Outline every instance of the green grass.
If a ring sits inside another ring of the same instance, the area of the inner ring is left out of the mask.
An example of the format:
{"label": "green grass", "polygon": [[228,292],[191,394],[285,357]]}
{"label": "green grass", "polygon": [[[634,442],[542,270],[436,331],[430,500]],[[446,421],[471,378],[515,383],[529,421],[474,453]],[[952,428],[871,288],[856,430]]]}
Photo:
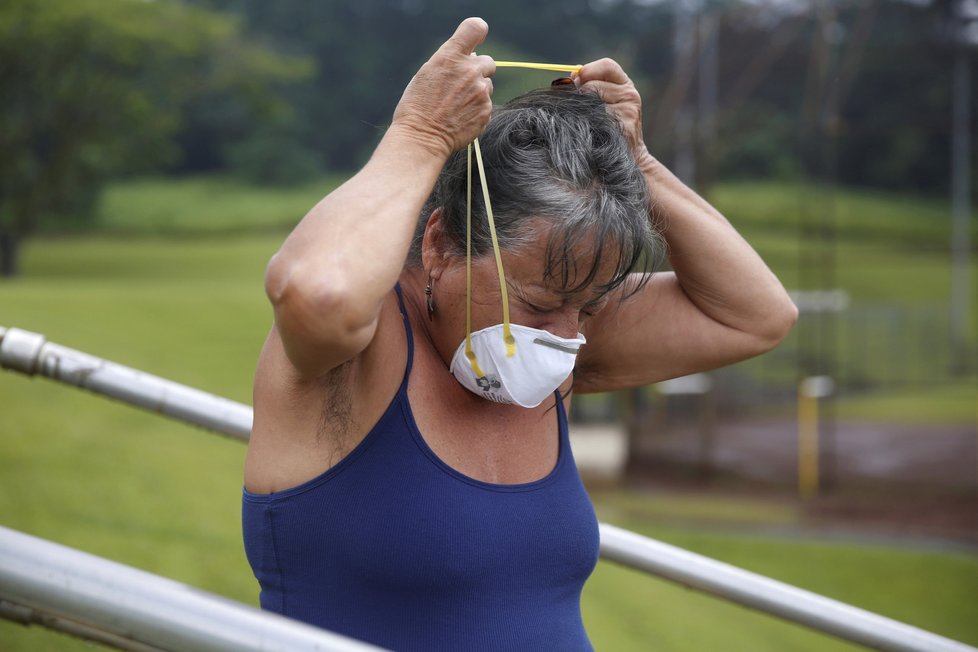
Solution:
{"label": "green grass", "polygon": [[[600,519],[668,543],[932,631],[973,644],[978,638],[978,626],[973,617],[978,591],[978,557],[967,553],[923,551],[900,545],[883,546],[821,539],[818,532],[805,529],[801,502],[788,498],[666,491],[632,492],[609,490],[591,494]],[[600,625],[594,632],[596,649],[735,650],[854,650],[859,648],[829,636],[603,561],[588,584],[584,599],[584,615]],[[605,627],[603,617],[615,623],[615,628]],[[767,531],[781,534],[764,536],[757,533]]]}
{"label": "green grass", "polygon": [[262,230],[286,231],[292,228],[319,199],[342,182],[342,177],[333,175],[294,187],[274,188],[247,185],[235,179],[221,176],[199,176],[180,179],[143,179],[127,181],[110,185],[102,197],[96,214],[96,224],[100,231],[117,233],[194,234],[222,234],[252,232]]}
{"label": "green grass", "polygon": [[[837,232],[836,253],[837,286],[844,288],[855,301],[932,305],[947,302],[950,296],[948,250],[950,223],[948,203],[939,199],[887,194],[865,190],[837,189],[830,202],[826,193],[817,188],[777,182],[737,182],[716,185],[710,197],[746,237],[789,288],[800,287],[798,259],[803,245],[809,247],[813,237],[798,235],[802,211],[808,211],[816,221],[833,205]],[[296,187],[273,188],[250,186],[227,176],[201,176],[178,179],[138,179],[110,184],[103,196],[96,214],[95,227],[101,233],[129,235],[220,236],[267,231],[287,233],[320,197],[343,182],[342,175],[331,175]],[[978,344],[978,300],[972,303],[971,333]],[[971,265],[973,287],[978,287],[978,260]],[[972,220],[972,242],[978,242],[978,221]]]}
{"label": "green grass", "polygon": [[[816,222],[834,205],[836,236],[834,255],[836,286],[845,290],[855,303],[876,304],[881,303],[943,310],[950,298],[950,209],[946,201],[936,199],[843,188],[837,190],[830,201],[824,192],[794,184],[767,182],[736,182],[716,185],[710,198],[756,249],[790,290],[801,286],[799,260],[803,248],[813,247],[817,241],[812,235],[800,235],[799,224],[804,210]],[[972,346],[978,345],[978,301],[972,300],[969,329]],[[978,257],[972,254],[970,268],[972,290],[978,288]],[[973,252],[978,241],[978,220],[971,219]]]}
{"label": "green grass", "polygon": [[[272,318],[262,291],[263,268],[285,233],[337,179],[284,190],[252,189],[225,179],[210,177],[179,180],[137,180],[112,186],[99,209],[97,236],[29,240],[23,254],[23,277],[0,283],[0,324],[42,332],[51,340],[248,403],[254,363]],[[244,445],[43,380],[0,373],[0,523],[129,564],[250,604],[257,603],[257,588],[243,555],[240,531],[240,492]],[[597,495],[599,513],[609,521],[652,534],[665,540],[975,644],[978,640],[972,606],[978,602],[978,571],[974,555],[730,534],[729,525],[797,527],[799,516],[794,504],[711,496],[653,496],[619,493]],[[602,562],[584,593],[585,618],[596,647],[603,650],[829,650],[850,648],[818,634]],[[858,301],[927,306],[947,298],[946,215],[943,203],[845,191],[838,195],[840,284]],[[791,288],[797,284],[797,196],[792,188],[770,184],[730,184],[717,187],[715,199]],[[960,383],[845,399],[837,407],[844,418],[972,422],[976,413],[971,380]],[[0,623],[0,650],[90,650],[85,644],[39,629]]]}
{"label": "green grass", "polygon": [[[977,397],[967,389],[978,386],[975,352],[978,348],[978,300],[971,300],[966,335],[970,351],[970,373],[952,382],[948,375],[953,355],[950,343],[950,213],[947,201],[842,188],[831,197],[796,185],[767,182],[742,182],[717,185],[710,196],[767,262],[788,289],[838,287],[850,296],[850,308],[837,316],[835,347],[826,346],[825,355],[834,357],[834,372],[843,390],[882,386],[884,390],[847,395],[839,406],[842,418],[898,420],[906,422],[975,423]],[[814,327],[815,315],[803,313],[792,335],[773,353],[740,365],[740,370],[754,378],[789,383],[797,381],[798,345],[812,346]],[[815,260],[803,260],[819,247],[815,237],[798,233],[803,210],[815,221],[832,207],[835,215],[836,239],[829,260],[835,260],[831,276],[820,280]],[[972,297],[978,289],[978,256],[972,254],[969,267]],[[972,243],[978,243],[978,221],[972,220]],[[803,277],[802,263],[809,265]]]}
{"label": "green grass", "polygon": [[[240,488],[245,446],[160,417],[42,380],[1,373],[0,386],[0,521],[5,525],[105,556],[255,605],[258,591],[243,555],[240,531]],[[242,401],[249,401],[255,359],[272,320],[261,289],[265,262],[277,246],[276,237],[254,237],[220,241],[123,240],[96,238],[31,241],[24,253],[24,277],[0,284],[0,324],[42,332],[51,340]],[[3,650],[53,650],[85,648],[44,632],[5,624],[0,629]]]}
{"label": "green grass", "polygon": [[[788,234],[797,241],[800,223],[833,224],[840,240],[867,245],[898,245],[911,251],[947,249],[950,236],[950,207],[945,199],[902,195],[862,189],[838,188],[832,194],[824,187],[778,182],[750,181],[719,184],[712,189],[709,197],[739,229],[756,232]],[[978,223],[972,220],[972,243],[978,236]]]}
{"label": "green grass", "polygon": [[[806,540],[787,540],[653,526],[647,521],[624,521],[621,525],[664,541],[893,618],[973,644],[978,643],[978,625],[974,618],[974,606],[978,600],[978,559],[971,555],[927,552]],[[738,650],[751,651],[810,650],[814,651],[862,649],[816,632],[602,561],[584,593],[584,612],[597,650]]]}
{"label": "green grass", "polygon": [[776,500],[766,497],[732,496],[710,493],[638,492],[601,491],[592,493],[592,498],[598,505],[602,518],[610,522],[645,523],[662,523],[717,527],[722,526],[797,526],[801,521],[802,516],[800,507],[795,500]]}
{"label": "green grass", "polygon": [[[244,445],[43,380],[1,373],[0,386],[0,524],[130,564],[253,605],[257,603],[257,588],[243,554],[240,531],[240,492]],[[261,289],[264,264],[280,243],[280,234],[194,239],[96,237],[32,240],[24,251],[24,277],[0,284],[0,324],[39,331],[54,341],[242,401],[248,401],[255,358],[272,319]],[[747,537],[722,531],[731,522],[750,525],[795,524],[798,514],[793,506],[709,496],[654,497],[620,494],[598,497],[599,512],[613,522],[658,536],[665,540],[977,644],[972,606],[978,601],[978,566],[974,557],[939,551],[916,552],[876,546]],[[603,562],[584,592],[584,613],[593,642],[601,650],[827,650],[848,648],[825,637]],[[82,650],[89,646],[43,630],[1,623],[0,648],[11,651]],[[704,529],[704,520],[720,528]]]}
{"label": "green grass", "polygon": [[973,380],[967,379],[962,381],[945,383],[933,386],[890,390],[884,394],[874,393],[865,396],[857,395],[845,396],[836,402],[836,417],[848,420],[878,421],[883,414],[894,422],[923,425],[936,424],[975,423],[978,427],[978,388]]}
{"label": "green grass", "polygon": [[[812,247],[813,237],[799,234],[799,223],[805,213],[815,222],[833,214],[837,236],[835,248],[835,285],[845,290],[856,304],[892,304],[942,312],[950,298],[950,268],[948,252],[950,229],[948,202],[938,199],[842,188],[830,196],[823,188],[789,183],[756,181],[716,184],[710,197],[754,246],[789,289],[801,287],[799,260],[802,249]],[[331,175],[293,188],[266,188],[247,185],[230,177],[202,176],[177,179],[136,179],[111,184],[102,197],[95,220],[97,231],[110,234],[226,237],[236,234],[264,232],[284,233],[292,227],[320,197],[343,181],[342,175]],[[978,347],[978,301],[972,301],[968,333],[973,347]],[[978,257],[971,256],[971,287],[978,288]],[[972,243],[978,243],[978,220],[972,220]],[[49,269],[56,274],[61,272],[56,265]]]}
{"label": "green grass", "polygon": [[[836,397],[833,404],[834,418],[844,422],[897,423],[905,425],[920,426],[919,433],[927,433],[926,426],[972,425],[978,434],[978,388],[973,378],[965,378],[961,380],[949,380],[929,385],[914,385],[906,387],[896,387],[883,390],[851,391]],[[797,406],[793,403],[770,406],[762,411],[767,416],[778,416],[790,419],[797,418]]]}

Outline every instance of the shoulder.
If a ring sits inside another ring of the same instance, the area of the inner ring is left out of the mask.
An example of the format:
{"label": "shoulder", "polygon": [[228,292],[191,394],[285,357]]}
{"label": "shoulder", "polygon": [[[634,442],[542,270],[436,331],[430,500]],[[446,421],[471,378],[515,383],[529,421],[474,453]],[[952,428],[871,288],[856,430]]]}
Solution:
{"label": "shoulder", "polygon": [[246,462],[245,480],[249,490],[258,492],[279,491],[313,478],[335,465],[365,437],[396,394],[406,368],[408,348],[404,324],[397,298],[393,292],[382,308],[376,333],[368,347],[357,356],[317,378],[303,379],[290,362],[276,328],[271,329],[260,356],[254,382],[254,424]]}

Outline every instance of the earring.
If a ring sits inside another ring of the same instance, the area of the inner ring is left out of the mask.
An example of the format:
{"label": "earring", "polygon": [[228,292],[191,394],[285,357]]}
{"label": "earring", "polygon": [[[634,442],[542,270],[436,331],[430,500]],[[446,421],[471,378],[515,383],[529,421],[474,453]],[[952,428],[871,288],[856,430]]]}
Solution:
{"label": "earring", "polygon": [[431,278],[430,275],[427,284],[424,291],[426,296],[427,310],[430,321],[433,321],[433,317],[435,313],[435,307],[432,295],[432,289]]}

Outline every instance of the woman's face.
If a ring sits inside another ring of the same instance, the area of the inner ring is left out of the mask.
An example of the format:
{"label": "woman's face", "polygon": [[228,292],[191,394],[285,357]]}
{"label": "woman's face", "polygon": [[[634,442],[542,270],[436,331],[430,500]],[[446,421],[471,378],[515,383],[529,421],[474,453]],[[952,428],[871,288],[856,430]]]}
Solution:
{"label": "woman's face", "polygon": [[[566,286],[558,269],[555,278],[548,278],[547,248],[550,237],[549,228],[538,228],[539,236],[517,249],[501,253],[508,293],[511,323],[544,330],[561,337],[572,338],[585,329],[588,318],[602,308],[608,299],[599,293],[602,284],[607,283],[615,272],[615,260],[603,260],[592,282],[584,288],[571,292],[567,288],[576,288],[591,270],[596,243],[593,238],[585,238],[573,249]],[[501,323],[503,319],[502,299],[494,255],[490,252],[472,261],[471,307],[473,332]],[[452,259],[446,266],[437,285],[438,307],[456,344],[465,337],[465,257]]]}

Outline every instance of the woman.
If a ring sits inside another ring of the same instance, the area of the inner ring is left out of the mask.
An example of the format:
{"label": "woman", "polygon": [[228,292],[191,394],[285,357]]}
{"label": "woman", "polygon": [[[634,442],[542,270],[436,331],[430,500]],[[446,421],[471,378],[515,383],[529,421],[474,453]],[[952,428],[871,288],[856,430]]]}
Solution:
{"label": "woman", "polygon": [[[580,614],[580,590],[597,561],[597,524],[568,447],[566,415],[573,392],[597,392],[637,386],[730,363],[768,350],[785,336],[797,313],[777,279],[718,212],[687,188],[649,154],[642,140],[640,97],[621,68],[608,58],[583,66],[575,80],[577,88],[533,93],[492,112],[493,59],[472,54],[489,29],[481,19],[468,19],[419,71],[405,91],[386,134],[367,166],[310,211],[269,263],[266,281],[276,320],[260,358],[255,385],[255,421],[245,469],[244,526],[247,555],[261,584],[261,606],[366,641],[397,649],[590,649]],[[498,266],[477,179],[473,195],[471,281],[467,282],[467,147],[479,134],[501,251]],[[662,238],[675,273],[631,274],[632,267]],[[661,233],[652,228],[652,208],[661,221]]]}

